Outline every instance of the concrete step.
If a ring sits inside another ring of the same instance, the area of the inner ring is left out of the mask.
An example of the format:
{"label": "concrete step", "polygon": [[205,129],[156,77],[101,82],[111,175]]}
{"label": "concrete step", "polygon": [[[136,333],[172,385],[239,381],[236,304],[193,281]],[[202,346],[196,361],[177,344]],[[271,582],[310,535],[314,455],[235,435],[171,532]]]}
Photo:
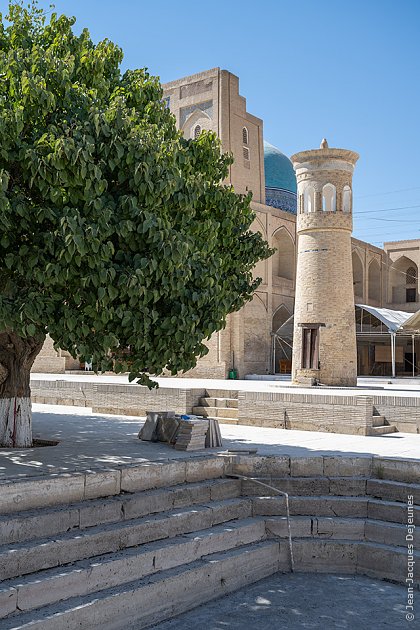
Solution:
{"label": "concrete step", "polygon": [[238,408],[238,400],[234,398],[223,398],[205,397],[201,397],[200,400],[200,407],[210,407],[231,408]]}
{"label": "concrete step", "polygon": [[396,432],[398,431],[396,426],[392,425],[380,425],[382,426],[376,425],[378,426],[373,426],[369,428],[368,429],[368,435],[373,436],[377,436],[384,435]]}
{"label": "concrete step", "polygon": [[53,507],[40,510],[31,510],[4,515],[0,515],[0,545],[33,540],[39,537],[41,531],[43,537],[50,537],[72,530],[80,530],[106,523],[115,523],[192,505],[238,497],[241,493],[241,481],[232,479],[216,479],[207,481],[186,484],[129,494],[125,493],[112,497],[88,500],[63,507]]}
{"label": "concrete step", "polygon": [[238,409],[233,408],[221,407],[201,406],[193,407],[193,414],[206,417],[223,418],[227,418],[238,419]]}
{"label": "concrete step", "polygon": [[372,418],[372,426],[375,427],[382,426],[386,425],[385,416],[381,415],[373,415]]}
{"label": "concrete step", "polygon": [[209,529],[198,531],[171,539],[142,545],[113,554],[98,556],[56,569],[50,569],[22,578],[4,581],[0,590],[0,602],[7,603],[0,612],[0,617],[15,613],[34,609],[78,596],[83,596],[139,579],[151,574],[195,561],[209,554],[218,553],[266,539],[265,525],[263,520],[249,518],[222,525],[217,525]]}
{"label": "concrete step", "polygon": [[238,519],[249,518],[252,514],[252,500],[242,498],[210,502],[204,505],[198,504],[190,507],[167,511],[161,514],[88,528],[84,531],[73,531],[59,535],[53,538],[46,538],[0,547],[0,580],[12,578],[107,553],[115,552],[128,548],[208,528],[218,524]]}
{"label": "concrete step", "polygon": [[289,570],[288,548],[286,544],[272,541],[266,541],[247,545],[228,551],[205,556],[201,559],[180,567],[171,568],[129,583],[41,608],[36,610],[11,616],[1,622],[1,630],[74,630],[84,628],[91,630],[140,630],[184,612],[212,599],[234,591],[281,570]]}

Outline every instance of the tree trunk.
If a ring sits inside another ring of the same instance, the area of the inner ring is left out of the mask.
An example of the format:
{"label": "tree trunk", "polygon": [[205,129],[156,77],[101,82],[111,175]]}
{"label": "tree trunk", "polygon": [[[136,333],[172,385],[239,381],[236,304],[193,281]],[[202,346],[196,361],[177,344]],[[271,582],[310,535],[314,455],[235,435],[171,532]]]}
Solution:
{"label": "tree trunk", "polygon": [[44,339],[22,338],[10,331],[0,332],[0,447],[23,448],[32,446],[32,421],[30,391],[30,371],[35,358],[41,349]]}

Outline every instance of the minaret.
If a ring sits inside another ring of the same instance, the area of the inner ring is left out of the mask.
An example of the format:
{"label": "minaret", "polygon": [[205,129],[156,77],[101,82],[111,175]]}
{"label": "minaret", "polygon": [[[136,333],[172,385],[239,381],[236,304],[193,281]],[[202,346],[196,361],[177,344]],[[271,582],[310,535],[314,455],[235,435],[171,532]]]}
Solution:
{"label": "minaret", "polygon": [[292,382],[303,384],[309,381],[336,386],[355,386],[357,382],[357,356],[351,246],[352,218],[352,175],[359,154],[349,150],[330,148],[324,138],[319,149],[299,152],[291,157],[298,181],[298,210],[297,223],[298,245],[292,373]]}

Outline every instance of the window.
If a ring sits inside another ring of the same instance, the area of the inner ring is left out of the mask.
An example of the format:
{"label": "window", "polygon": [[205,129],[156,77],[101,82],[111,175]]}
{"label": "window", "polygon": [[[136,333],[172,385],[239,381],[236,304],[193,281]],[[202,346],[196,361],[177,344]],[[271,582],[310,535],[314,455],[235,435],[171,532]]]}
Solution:
{"label": "window", "polygon": [[194,139],[197,139],[199,136],[202,130],[200,125],[196,125],[194,129]]}
{"label": "window", "polygon": [[244,146],[243,149],[243,156],[245,160],[250,160],[250,153],[249,148]]}
{"label": "window", "polygon": [[323,205],[322,210],[328,212],[335,212],[336,208],[336,191],[335,187],[331,184],[326,184],[323,188],[322,192],[323,200]]}
{"label": "window", "polygon": [[410,303],[416,302],[416,289],[414,288],[407,288],[406,291],[406,302],[412,302]]}
{"label": "window", "polygon": [[408,285],[417,284],[417,272],[415,268],[413,267],[408,267],[406,273],[406,284]]}
{"label": "window", "polygon": [[319,369],[319,326],[302,326],[302,369]]}
{"label": "window", "polygon": [[243,143],[244,145],[248,145],[249,136],[248,135],[248,131],[246,127],[243,127],[242,134],[243,139]]}
{"label": "window", "polygon": [[312,186],[308,186],[305,188],[304,195],[304,212],[306,213],[310,213],[315,211],[315,192]]}

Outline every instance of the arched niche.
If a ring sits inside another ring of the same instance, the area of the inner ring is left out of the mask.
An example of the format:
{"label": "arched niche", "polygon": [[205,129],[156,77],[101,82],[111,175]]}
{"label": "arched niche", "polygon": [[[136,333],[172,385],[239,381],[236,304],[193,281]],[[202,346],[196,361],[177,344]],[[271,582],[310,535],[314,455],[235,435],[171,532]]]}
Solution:
{"label": "arched niche", "polygon": [[272,258],[272,268],[273,282],[279,278],[284,278],[291,281],[295,281],[295,244],[292,237],[286,228],[282,227],[274,233],[272,241],[272,246],[277,249]]}
{"label": "arched niche", "polygon": [[[403,255],[391,264],[389,270],[389,279],[391,299],[393,304],[404,304],[418,301],[417,284],[418,272],[418,268],[415,262],[407,256]],[[410,279],[410,284],[406,281]]]}
{"label": "arched niche", "polygon": [[373,260],[369,265],[368,272],[368,296],[369,300],[373,300],[377,302],[381,302],[381,270],[379,262],[377,260]]}
{"label": "arched niche", "polygon": [[347,185],[343,187],[342,200],[342,211],[346,213],[350,213],[351,212],[352,204],[352,195],[350,186]]}
{"label": "arched niche", "polygon": [[356,298],[359,298],[362,303],[364,299],[364,270],[362,261],[357,251],[355,249],[352,253],[353,280],[354,294]]}
{"label": "arched niche", "polygon": [[[205,112],[199,109],[195,109],[189,116],[182,127],[182,130],[185,137],[191,139],[196,139],[203,130],[212,130],[212,121],[209,115]],[[197,135],[197,127],[199,127],[199,132]]]}
{"label": "arched niche", "polygon": [[288,308],[282,303],[276,310],[273,315],[272,320],[272,333],[276,333],[281,326],[290,318],[291,314]]}
{"label": "arched niche", "polygon": [[326,212],[336,212],[336,189],[334,185],[328,183],[328,184],[324,185],[322,191],[322,210]]}
{"label": "arched niche", "polygon": [[244,337],[244,347],[245,369],[251,373],[266,373],[269,367],[270,345],[270,323],[266,307],[264,303],[257,293],[256,293],[251,301],[244,306],[243,313]]}

